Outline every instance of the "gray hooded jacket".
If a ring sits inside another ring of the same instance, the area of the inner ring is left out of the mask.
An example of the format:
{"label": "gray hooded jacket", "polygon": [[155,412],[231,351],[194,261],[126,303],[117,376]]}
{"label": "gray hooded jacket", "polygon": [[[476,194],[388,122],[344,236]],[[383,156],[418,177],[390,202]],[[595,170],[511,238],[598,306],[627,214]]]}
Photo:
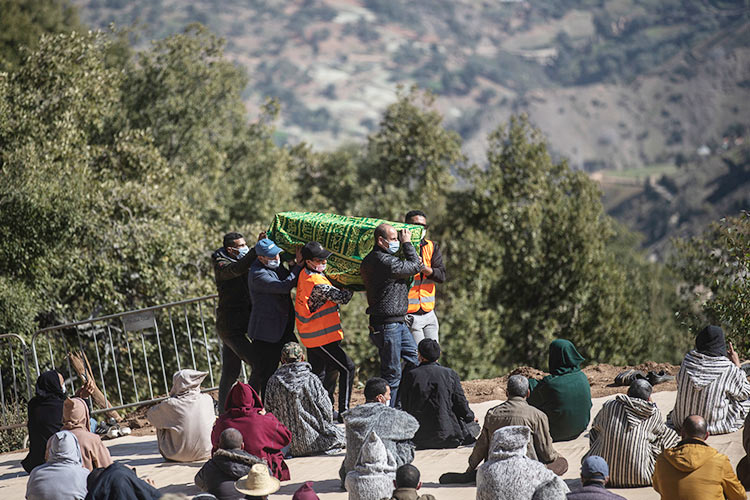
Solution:
{"label": "gray hooded jacket", "polygon": [[346,455],[339,472],[340,477],[343,485],[346,474],[355,467],[362,445],[371,431],[375,431],[377,435],[382,441],[390,460],[396,463],[396,467],[413,462],[415,445],[411,441],[419,427],[419,423],[415,418],[404,411],[392,408],[384,404],[373,402],[363,404],[351,409],[344,414],[346,429]]}
{"label": "gray hooded jacket", "polygon": [[83,467],[81,454],[78,441],[74,434],[68,431],[60,431],[52,436],[49,441],[49,457],[46,463],[38,466],[32,470],[27,485],[26,500],[83,500],[87,494],[87,479],[89,471]]}
{"label": "gray hooded jacket", "polygon": [[345,432],[333,423],[331,401],[320,380],[311,370],[311,365],[305,362],[296,362],[281,365],[268,382],[265,398],[266,409],[274,414],[292,433],[291,454],[296,457],[324,453],[336,453],[345,447]]}

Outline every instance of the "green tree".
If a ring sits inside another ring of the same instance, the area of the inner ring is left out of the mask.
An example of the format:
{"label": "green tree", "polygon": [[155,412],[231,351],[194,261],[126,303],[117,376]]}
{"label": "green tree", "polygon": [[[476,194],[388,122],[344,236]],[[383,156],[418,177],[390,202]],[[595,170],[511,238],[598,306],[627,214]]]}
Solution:
{"label": "green tree", "polygon": [[734,344],[740,356],[750,356],[750,280],[750,213],[743,211],[737,216],[723,218],[709,227],[702,236],[674,241],[677,252],[670,261],[670,267],[684,280],[679,287],[680,308],[679,313],[683,326],[694,335],[706,324],[718,324],[723,326],[728,337]]}
{"label": "green tree", "polygon": [[78,20],[76,9],[66,0],[0,0],[0,71],[12,71],[22,60],[24,48],[35,49],[42,34],[67,33],[74,30],[82,31],[83,27]]}
{"label": "green tree", "polygon": [[451,364],[469,377],[498,375],[502,370],[522,362],[544,367],[548,343],[555,338],[570,338],[590,359],[617,363],[641,359],[651,351],[654,342],[643,328],[650,318],[631,303],[632,295],[628,290],[627,273],[606,243],[615,236],[611,220],[604,214],[598,189],[583,173],[571,170],[565,161],[553,162],[541,133],[530,126],[526,118],[513,117],[507,127],[501,127],[490,136],[487,168],[472,167],[463,173],[469,188],[454,195],[450,204],[451,221],[446,221],[444,244],[450,254],[448,273],[451,279],[442,289],[443,309],[441,335]]}

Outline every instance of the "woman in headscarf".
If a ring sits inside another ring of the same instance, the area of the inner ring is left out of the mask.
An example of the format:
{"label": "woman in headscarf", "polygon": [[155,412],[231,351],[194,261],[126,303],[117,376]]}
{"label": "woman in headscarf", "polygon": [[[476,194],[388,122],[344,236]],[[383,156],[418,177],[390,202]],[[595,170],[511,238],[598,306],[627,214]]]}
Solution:
{"label": "woman in headscarf", "polygon": [[56,433],[61,430],[62,422],[63,404],[66,398],[64,391],[64,380],[61,374],[54,369],[41,374],[36,382],[36,395],[28,402],[28,417],[29,452],[27,456],[21,463],[26,472],[30,472],[36,467],[44,463],[47,441]]}
{"label": "woman in headscarf", "polygon": [[531,393],[527,400],[529,404],[543,411],[548,417],[550,429],[550,434],[554,441],[568,441],[577,438],[588,426],[590,419],[590,411],[592,407],[590,385],[584,373],[580,370],[580,366],[584,359],[578,352],[572,342],[562,339],[557,339],[550,343],[548,361],[550,374],[540,381],[529,379]]}
{"label": "woman in headscarf", "polygon": [[741,369],[738,355],[730,344],[728,353],[723,330],[718,326],[710,325],[700,331],[696,338],[695,349],[686,354],[677,377],[677,396],[674,409],[669,418],[673,426],[679,430],[685,418],[691,415],[700,415],[707,421],[709,434],[723,434],[733,432],[741,428],[750,408],[750,385],[745,374]]}
{"label": "woman in headscarf", "polygon": [[290,479],[289,469],[283,458],[282,449],[289,445],[291,441],[291,432],[271,413],[267,413],[264,409],[260,398],[255,390],[251,386],[237,381],[230,391],[225,406],[226,411],[216,421],[211,436],[212,446],[212,453],[218,449],[221,432],[228,428],[236,428],[242,435],[244,444],[243,449],[249,453],[266,461],[273,476],[282,481]]}
{"label": "woman in headscarf", "polygon": [[[63,416],[62,414],[63,429],[72,432],[77,438],[81,451],[83,466],[90,471],[96,468],[103,467],[107,467],[113,463],[113,461],[107,448],[103,444],[100,437],[91,431],[90,426],[90,416],[88,407],[83,399],[76,397],[65,400],[63,407]],[[47,442],[47,456],[49,456],[49,452],[51,441]]]}
{"label": "woman in headscarf", "polygon": [[37,467],[32,471],[27,483],[26,500],[83,500],[87,493],[87,478],[89,471],[82,467],[81,454],[78,441],[73,433],[66,431],[62,431],[53,435],[49,440],[49,456],[47,462]]}
{"label": "woman in headscarf", "polygon": [[147,418],[156,429],[159,451],[166,460],[185,462],[204,460],[211,456],[211,429],[215,419],[213,400],[211,396],[200,393],[200,384],[209,373],[190,369],[183,369],[174,374],[172,388],[168,399],[153,407],[147,413]]}
{"label": "woman in headscarf", "polygon": [[135,472],[129,467],[115,462],[105,469],[96,469],[90,473],[88,484],[88,494],[85,500],[156,500],[162,496],[160,492],[150,484],[136,476]]}

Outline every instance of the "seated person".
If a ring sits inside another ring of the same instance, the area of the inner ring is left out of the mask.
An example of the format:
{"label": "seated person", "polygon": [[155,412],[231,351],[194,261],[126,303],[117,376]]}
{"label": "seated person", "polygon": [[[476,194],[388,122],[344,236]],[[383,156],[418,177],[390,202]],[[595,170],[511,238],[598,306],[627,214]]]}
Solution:
{"label": "seated person", "polygon": [[606,489],[606,485],[609,481],[609,468],[607,462],[601,457],[594,455],[590,455],[582,461],[580,477],[581,479],[581,487],[567,494],[567,500],[625,500],[625,498],[611,492]]}
{"label": "seated person", "polygon": [[397,467],[406,463],[411,463],[414,458],[414,445],[411,441],[419,426],[417,420],[406,412],[390,407],[390,388],[384,379],[376,377],[368,380],[364,388],[365,403],[351,409],[344,414],[344,418],[346,430],[346,455],[339,472],[342,488],[347,473],[353,469],[357,462],[362,445],[370,432],[374,430],[385,447],[389,458]]}
{"label": "seated person", "polygon": [[33,469],[27,483],[26,500],[83,500],[87,493],[87,479],[89,472],[82,464],[81,454],[76,436],[69,431],[60,431],[49,438],[49,455],[47,461]]}
{"label": "seated person", "polygon": [[213,447],[212,452],[216,452],[219,447],[220,435],[227,428],[235,428],[242,434],[243,444],[243,449],[249,453],[264,460],[275,478],[284,481],[290,479],[289,469],[285,461],[282,449],[290,445],[291,439],[291,433],[273,414],[266,412],[258,394],[252,387],[238,381],[230,391],[226,401],[225,412],[217,418],[211,436]]}
{"label": "seated person", "polygon": [[[80,398],[66,399],[63,406],[62,428],[73,433],[77,438],[82,457],[83,466],[90,471],[96,468],[103,467],[107,467],[113,463],[113,461],[107,448],[102,442],[100,437],[96,434],[92,432],[90,428],[91,422],[88,406],[84,400]],[[50,441],[47,442],[47,453],[49,453]]]}
{"label": "seated person", "polygon": [[154,500],[159,499],[162,495],[154,486],[154,482],[150,480],[143,480],[138,478],[134,470],[122,464],[116,462],[106,468],[98,468],[90,473],[87,482],[88,494],[85,500],[111,500],[118,499]]}
{"label": "seated person", "polygon": [[220,435],[219,446],[212,458],[207,461],[196,475],[194,479],[196,486],[202,490],[212,494],[219,500],[240,500],[246,498],[240,493],[235,489],[235,482],[249,473],[252,465],[260,463],[266,466],[265,461],[243,450],[243,442],[241,433],[235,428],[227,428]]}
{"label": "seated person", "polygon": [[709,433],[707,423],[703,417],[694,415],[686,418],[680,427],[682,440],[673,448],[667,449],[657,459],[653,476],[653,487],[661,496],[661,500],[698,500],[715,499],[742,500],[746,499],[745,489],[735,475],[728,457],[706,444]]}
{"label": "seated person", "polygon": [[243,498],[254,500],[267,500],[269,495],[276,492],[280,489],[280,481],[271,475],[268,467],[264,464],[254,464],[247,475],[235,482],[235,489],[246,496]]}
{"label": "seated person", "polygon": [[750,384],[747,379],[745,372],[741,370],[738,356],[731,345],[728,354],[723,330],[717,326],[707,326],[696,337],[695,349],[687,353],[681,365],[677,379],[677,395],[674,409],[670,416],[671,423],[678,430],[682,422],[690,415],[700,415],[706,420],[710,434],[724,434],[734,432],[740,428],[750,409]]}
{"label": "seated person", "polygon": [[383,443],[374,430],[370,431],[360,449],[357,461],[353,469],[346,474],[345,485],[349,500],[366,500],[390,498],[392,494],[396,468],[389,456]]}
{"label": "seated person", "polygon": [[184,368],[173,375],[172,388],[167,399],[147,411],[147,418],[156,429],[160,454],[167,460],[182,462],[190,462],[208,459],[211,452],[211,438],[210,431],[215,419],[213,397],[200,392],[200,384],[209,373]]}
{"label": "seated person", "polygon": [[590,387],[587,377],[579,368],[584,359],[569,340],[557,339],[550,344],[548,360],[550,374],[539,381],[530,378],[530,387],[531,393],[527,400],[529,404],[541,410],[547,415],[550,425],[550,434],[554,441],[568,441],[577,438],[588,426],[590,419],[590,412],[592,405]]}
{"label": "seated person", "polygon": [[267,409],[271,412],[291,431],[292,437],[290,451],[293,456],[305,456],[328,452],[336,453],[345,447],[345,432],[333,423],[333,407],[329,396],[318,376],[312,373],[311,365],[305,362],[301,346],[295,342],[289,342],[282,347],[281,360],[282,364],[269,380],[266,390],[265,403]]}
{"label": "seated person", "polygon": [[655,403],[651,401],[652,386],[645,379],[637,379],[631,383],[627,395],[619,394],[612,400],[606,402],[595,418],[590,431],[590,449],[583,458],[594,455],[602,457],[608,464],[610,471],[610,484],[615,487],[637,487],[650,485],[656,459],[663,450],[675,445],[679,440],[678,435],[663,422],[662,416]]}
{"label": "seated person", "polygon": [[402,409],[416,418],[419,423],[419,428],[413,439],[417,449],[438,448],[455,448],[461,445],[474,443],[477,433],[473,435],[467,426],[471,424],[479,430],[474,414],[470,408],[461,386],[459,377],[452,369],[440,366],[437,362],[441,352],[438,343],[433,339],[427,338],[420,341],[418,348],[419,366],[405,373],[401,382],[400,391]]}
{"label": "seated person", "polygon": [[41,374],[36,381],[36,395],[28,402],[28,420],[27,424],[29,439],[29,452],[21,463],[24,469],[28,472],[45,462],[45,454],[48,440],[62,429],[62,421],[63,405],[66,398],[64,391],[64,380],[61,374],[54,369]]}
{"label": "seated person", "polygon": [[420,478],[420,472],[413,464],[406,464],[399,467],[396,471],[396,478],[394,482],[395,489],[390,500],[416,500],[420,499],[427,500],[435,500],[435,496],[428,494],[419,496],[418,491],[422,485]]}
{"label": "seated person", "polygon": [[553,489],[566,493],[570,490],[561,479],[541,463],[526,456],[532,429],[526,426],[505,426],[495,431],[492,437],[488,459],[477,471],[476,500],[502,500],[531,499],[538,488]]}
{"label": "seated person", "polygon": [[489,410],[486,415],[480,435],[469,458],[469,467],[465,473],[446,473],[441,476],[440,482],[444,484],[453,483],[468,483],[476,481],[476,468],[488,458],[491,439],[497,429],[508,426],[517,425],[524,425],[530,428],[532,438],[527,445],[527,457],[545,464],[549,469],[559,475],[564,474],[568,468],[567,460],[556,452],[552,443],[547,416],[541,411],[529,405],[526,400],[529,393],[529,380],[521,375],[512,375],[508,380],[506,393],[508,397],[507,401]]}
{"label": "seated person", "polygon": [[736,468],[736,474],[746,490],[750,490],[750,412],[745,419],[742,438],[743,445],[746,455],[741,459]]}

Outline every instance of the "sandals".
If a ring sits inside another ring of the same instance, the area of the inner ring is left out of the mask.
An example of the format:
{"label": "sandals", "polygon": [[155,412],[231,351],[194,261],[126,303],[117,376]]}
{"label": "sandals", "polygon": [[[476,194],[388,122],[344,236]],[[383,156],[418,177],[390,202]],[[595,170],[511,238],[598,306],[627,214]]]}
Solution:
{"label": "sandals", "polygon": [[660,372],[650,371],[647,374],[642,371],[633,369],[628,369],[618,374],[615,378],[614,384],[617,386],[629,386],[635,379],[646,379],[652,386],[675,379],[675,377],[667,373],[663,370],[658,371]]}
{"label": "sandals", "polygon": [[629,386],[632,382],[638,378],[643,379],[647,379],[647,375],[643,372],[638,370],[632,369],[628,369],[618,374],[615,378],[614,382],[616,386]]}

